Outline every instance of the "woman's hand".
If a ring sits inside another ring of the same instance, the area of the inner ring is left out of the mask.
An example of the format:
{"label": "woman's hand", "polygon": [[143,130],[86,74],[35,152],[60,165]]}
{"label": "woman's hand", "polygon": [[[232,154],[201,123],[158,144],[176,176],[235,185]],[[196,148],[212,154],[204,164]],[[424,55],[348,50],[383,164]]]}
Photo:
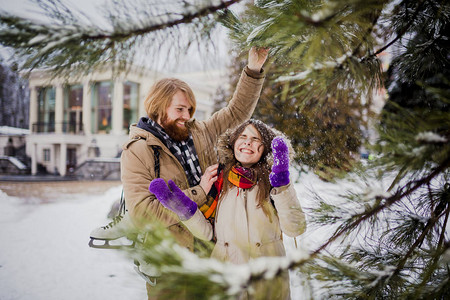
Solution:
{"label": "woman's hand", "polygon": [[217,172],[219,164],[215,164],[208,167],[205,171],[201,178],[200,185],[206,194],[208,194],[211,188],[214,183],[218,179]]}
{"label": "woman's hand", "polygon": [[280,136],[278,136],[273,139],[271,144],[273,156],[273,162],[272,171],[269,176],[270,182],[272,186],[277,187],[283,186],[289,184],[290,181],[289,176],[289,150],[286,141]]}

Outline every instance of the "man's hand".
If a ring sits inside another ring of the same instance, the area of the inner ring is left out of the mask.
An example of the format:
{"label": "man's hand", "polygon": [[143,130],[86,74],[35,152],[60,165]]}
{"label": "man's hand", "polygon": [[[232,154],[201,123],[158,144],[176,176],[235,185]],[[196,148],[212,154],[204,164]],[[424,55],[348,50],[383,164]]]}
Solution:
{"label": "man's hand", "polygon": [[185,221],[191,218],[195,213],[197,209],[197,204],[184,194],[182,190],[171,180],[168,181],[168,187],[163,178],[157,178],[150,182],[149,191],[153,193],[163,206],[174,212],[179,216],[182,221]]}
{"label": "man's hand", "polygon": [[273,156],[273,162],[272,171],[269,176],[270,182],[272,186],[277,187],[283,186],[289,184],[290,180],[289,179],[289,150],[286,141],[282,137],[278,136],[273,139],[271,144]]}
{"label": "man's hand", "polygon": [[211,188],[214,183],[218,179],[217,172],[219,164],[215,164],[208,167],[205,171],[201,178],[200,185],[206,194],[208,194]]}
{"label": "man's hand", "polygon": [[249,69],[256,72],[261,72],[262,67],[264,64],[268,56],[269,50],[268,48],[260,48],[252,47],[249,52],[248,65]]}

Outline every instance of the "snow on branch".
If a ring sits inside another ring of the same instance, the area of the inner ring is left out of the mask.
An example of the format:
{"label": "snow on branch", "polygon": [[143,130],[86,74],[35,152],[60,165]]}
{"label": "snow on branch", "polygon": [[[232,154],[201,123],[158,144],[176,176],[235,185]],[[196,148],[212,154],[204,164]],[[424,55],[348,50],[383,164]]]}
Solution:
{"label": "snow on branch", "polygon": [[383,270],[377,271],[378,270],[373,270],[370,272],[374,279],[368,286],[368,287],[372,287],[372,288],[378,285],[380,281],[385,280],[393,276],[396,269],[396,268],[397,267],[388,265],[383,267]]}
{"label": "snow on branch", "polygon": [[[271,280],[290,268],[304,264],[311,258],[308,254],[299,249],[290,253],[285,257],[262,257],[254,259],[245,264],[238,265],[227,262],[222,262],[216,259],[203,257],[208,256],[201,253],[194,253],[176,243],[173,237],[162,224],[154,223],[145,230],[150,230],[151,234],[147,235],[144,242],[136,240],[136,248],[129,250],[129,255],[141,262],[145,262],[164,275],[164,280],[156,286],[165,290],[165,284],[172,287],[176,286],[179,281],[188,282],[192,281],[205,287],[200,292],[197,285],[192,285],[193,293],[202,293],[209,296],[213,294],[224,293],[228,296],[234,296],[249,288],[252,284],[262,280]],[[169,289],[172,297],[178,292],[175,290]]]}
{"label": "snow on branch", "polygon": [[274,278],[283,271],[287,270],[293,266],[305,262],[310,258],[307,254],[298,250],[294,252],[288,257],[262,257],[254,259],[246,264],[238,265],[226,262],[221,262],[215,259],[209,259],[201,258],[181,247],[175,247],[184,253],[184,259],[180,268],[166,267],[161,268],[163,272],[183,274],[184,276],[197,275],[202,275],[210,279],[213,283],[221,285],[227,290],[227,294],[231,296],[239,294],[253,282],[257,280],[270,280]]}
{"label": "snow on branch", "polygon": [[[139,46],[141,49],[156,48],[170,37],[175,39],[172,47],[179,45],[179,40],[202,36],[205,40],[209,35],[203,32],[212,29],[218,22],[213,22],[215,14],[242,0],[215,0],[203,1],[190,4],[184,1],[177,1],[178,6],[162,6],[163,2],[154,1],[150,4],[128,2],[115,2],[107,11],[107,24],[98,24],[93,21],[87,22],[83,13],[69,9],[61,1],[47,0],[40,2],[42,8],[46,8],[43,17],[47,22],[20,17],[11,15],[5,12],[0,12],[0,44],[15,49],[18,57],[27,60],[22,68],[51,67],[62,67],[67,68],[75,66],[79,63],[90,65],[113,60],[130,60]],[[179,26],[186,25],[193,33],[190,37],[186,37],[186,32]],[[170,34],[160,35],[160,31],[170,30]]]}
{"label": "snow on branch", "polygon": [[[184,23],[189,23],[196,19],[216,12],[225,9],[231,5],[239,2],[242,0],[230,0],[226,1],[214,0],[203,1],[201,5],[187,5],[184,7],[185,11],[179,12],[169,12],[162,14],[146,15],[146,22],[125,23],[119,18],[126,16],[119,12],[115,12],[119,14],[110,19],[114,29],[120,28],[122,30],[103,30],[97,27],[82,25],[81,20],[73,19],[74,24],[65,25],[67,26],[42,23],[18,17],[15,17],[5,13],[0,13],[2,25],[8,27],[1,34],[6,35],[11,32],[18,33],[14,30],[17,26],[23,32],[49,32],[46,39],[54,37],[50,33],[59,33],[59,36],[70,35],[77,31],[79,37],[89,40],[123,38],[127,38],[138,35],[143,35],[155,31],[170,27],[174,27]],[[29,41],[27,46],[35,46],[36,44]],[[55,22],[56,16],[48,16],[53,18]],[[40,41],[43,41],[43,35],[41,35]],[[139,19],[139,15],[134,17]]]}
{"label": "snow on branch", "polygon": [[392,195],[393,194],[380,187],[375,187],[371,186],[371,187],[368,186],[366,191],[363,196],[366,200],[377,199],[387,199],[391,197]]}
{"label": "snow on branch", "polygon": [[438,134],[431,132],[422,132],[418,134],[415,139],[419,142],[430,143],[445,143],[449,141],[444,137]]}
{"label": "snow on branch", "polygon": [[[321,71],[326,69],[330,69],[341,68],[343,65],[345,61],[352,57],[352,53],[348,52],[345,54],[333,61],[326,61],[322,63],[314,63],[311,68],[299,73],[283,76],[281,76],[275,81],[278,82],[293,81],[306,79],[308,75],[312,73],[313,72]],[[359,60],[357,57],[353,57],[354,59]]]}

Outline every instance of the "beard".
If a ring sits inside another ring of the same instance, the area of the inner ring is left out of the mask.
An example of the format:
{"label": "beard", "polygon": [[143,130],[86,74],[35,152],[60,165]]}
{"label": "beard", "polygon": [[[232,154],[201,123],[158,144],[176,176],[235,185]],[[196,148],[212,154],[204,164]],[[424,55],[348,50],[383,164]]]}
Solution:
{"label": "beard", "polygon": [[163,118],[165,119],[161,120],[162,126],[167,134],[169,135],[169,137],[178,142],[184,141],[189,137],[189,133],[187,128],[185,127],[179,127],[176,123],[180,121],[182,119],[171,120],[173,121],[167,121],[167,118]]}

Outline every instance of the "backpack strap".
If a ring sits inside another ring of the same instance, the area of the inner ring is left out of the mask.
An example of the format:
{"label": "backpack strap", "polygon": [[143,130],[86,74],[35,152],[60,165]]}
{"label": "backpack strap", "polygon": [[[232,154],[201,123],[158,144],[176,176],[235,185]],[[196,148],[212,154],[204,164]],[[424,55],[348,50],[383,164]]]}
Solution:
{"label": "backpack strap", "polygon": [[[161,177],[160,176],[160,153],[159,151],[161,148],[162,147],[155,145],[150,146],[152,147],[154,156],[155,164],[155,168],[154,170],[157,178]],[[125,214],[126,210],[124,192],[122,188],[120,203],[119,208],[118,215],[122,215]]]}
{"label": "backpack strap", "polygon": [[156,145],[153,145],[151,146],[153,150],[155,164],[154,169],[157,178],[161,177],[160,176],[160,154],[159,149],[160,151],[161,147]]}

